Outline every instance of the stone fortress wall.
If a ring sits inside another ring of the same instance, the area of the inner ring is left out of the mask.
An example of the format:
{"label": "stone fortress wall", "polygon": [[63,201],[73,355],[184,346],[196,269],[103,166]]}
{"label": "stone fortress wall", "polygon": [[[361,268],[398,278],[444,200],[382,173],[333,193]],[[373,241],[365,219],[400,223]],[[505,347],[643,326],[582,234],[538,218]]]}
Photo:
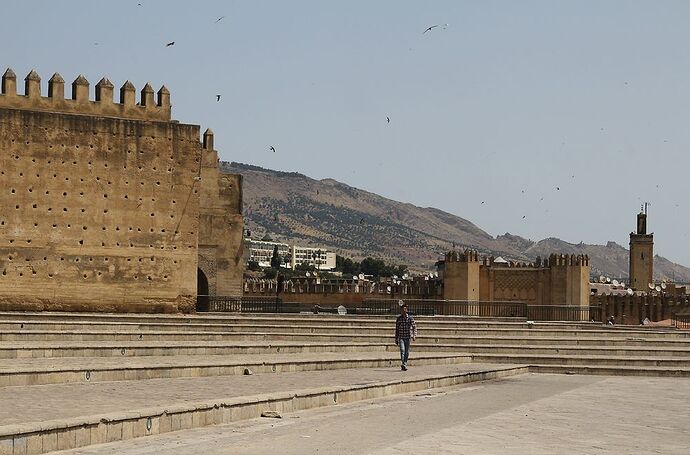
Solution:
{"label": "stone fortress wall", "polygon": [[493,257],[485,257],[480,261],[479,255],[475,250],[450,251],[445,257],[443,275],[444,299],[453,300],[488,301],[518,301],[533,305],[564,305],[589,306],[589,283],[590,268],[588,255],[551,254],[545,261],[538,257],[534,263],[509,262],[501,263],[495,261]]}
{"label": "stone fortress wall", "polygon": [[[217,173],[217,155],[212,146],[204,150],[200,141],[200,127],[171,120],[170,94],[164,86],[155,94],[149,83],[141,91],[138,104],[134,86],[128,81],[120,88],[120,102],[113,102],[113,84],[104,78],[95,87],[95,101],[89,100],[89,82],[81,75],[72,84],[71,99],[65,99],[63,78],[57,73],[48,82],[48,98],[41,95],[40,77],[33,71],[26,77],[24,95],[17,94],[16,77],[10,69],[3,75],[0,103],[0,309],[175,312],[193,311],[196,299],[201,215],[205,212],[204,225],[216,218],[223,219],[222,210],[232,210],[233,225],[216,223],[217,228],[201,237],[220,269],[208,272],[223,282],[219,287],[223,291],[241,287],[242,263],[235,258],[242,248],[241,240],[217,253],[218,243],[207,236],[219,236],[236,229],[235,237],[242,237],[241,195],[238,177],[224,177]],[[209,154],[216,157],[216,173],[212,174],[213,163],[202,167],[202,159]],[[240,279],[234,285],[228,281],[238,274],[227,270],[238,266]],[[201,192],[205,192],[205,206],[201,207]]]}
{"label": "stone fortress wall", "polygon": [[219,159],[214,147],[214,134],[209,128],[204,134],[202,152],[201,180],[199,228],[199,275],[204,274],[196,294],[201,295],[224,295],[239,296],[243,294],[244,252],[244,219],[242,213],[242,176],[238,174],[224,174],[219,171]]}

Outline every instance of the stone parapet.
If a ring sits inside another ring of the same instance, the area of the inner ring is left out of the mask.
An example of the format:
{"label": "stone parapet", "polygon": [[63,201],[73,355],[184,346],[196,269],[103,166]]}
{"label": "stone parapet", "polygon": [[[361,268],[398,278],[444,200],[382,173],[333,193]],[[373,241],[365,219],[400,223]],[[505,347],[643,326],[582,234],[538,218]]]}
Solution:
{"label": "stone parapet", "polygon": [[24,94],[17,94],[16,74],[8,68],[2,77],[2,89],[0,95],[0,108],[5,108],[108,117],[156,121],[171,121],[170,93],[166,87],[162,86],[155,95],[152,87],[147,83],[141,91],[140,102],[136,104],[136,90],[132,82],[126,81],[120,90],[120,100],[116,103],[113,98],[113,85],[107,78],[103,78],[95,87],[95,100],[89,100],[89,81],[80,74],[72,84],[71,98],[65,98],[65,81],[57,72],[48,81],[48,97],[41,96],[41,77],[33,70],[26,76]]}

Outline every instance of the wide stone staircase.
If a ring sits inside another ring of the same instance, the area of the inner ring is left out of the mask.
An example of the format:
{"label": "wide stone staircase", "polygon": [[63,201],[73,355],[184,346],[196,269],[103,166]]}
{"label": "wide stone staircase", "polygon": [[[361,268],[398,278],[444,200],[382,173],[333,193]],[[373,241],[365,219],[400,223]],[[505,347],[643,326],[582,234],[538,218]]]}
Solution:
{"label": "wide stone staircase", "polygon": [[286,412],[527,373],[641,375],[690,377],[690,332],[666,328],[606,326],[590,323],[529,323],[521,320],[456,317],[417,317],[419,336],[413,346],[409,372],[400,372],[398,348],[393,343],[394,317],[374,316],[287,314],[121,315],[73,313],[0,313],[0,455],[42,453],[257,417],[267,411]]}

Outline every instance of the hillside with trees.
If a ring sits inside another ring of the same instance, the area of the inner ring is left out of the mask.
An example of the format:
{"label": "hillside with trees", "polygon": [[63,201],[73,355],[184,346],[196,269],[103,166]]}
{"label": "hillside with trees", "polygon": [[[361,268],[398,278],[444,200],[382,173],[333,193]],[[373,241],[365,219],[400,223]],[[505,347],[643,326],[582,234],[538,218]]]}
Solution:
{"label": "hillside with trees", "polygon": [[[360,268],[365,258],[374,258],[389,264],[405,264],[413,271],[430,271],[439,257],[453,248],[473,248],[486,255],[501,256],[509,260],[532,261],[538,256],[545,257],[554,252],[576,254],[589,254],[591,261],[593,274],[620,277],[627,276],[628,250],[612,241],[604,245],[574,244],[555,238],[549,238],[536,242],[508,233],[494,237],[468,220],[432,207],[425,208],[385,198],[331,179],[315,180],[299,173],[275,171],[245,164],[221,162],[223,172],[242,174],[245,224],[255,238],[260,238],[267,233],[287,243],[326,248],[345,258],[360,262]],[[661,257],[655,256],[655,279],[674,279],[679,282],[690,282],[690,269]]]}

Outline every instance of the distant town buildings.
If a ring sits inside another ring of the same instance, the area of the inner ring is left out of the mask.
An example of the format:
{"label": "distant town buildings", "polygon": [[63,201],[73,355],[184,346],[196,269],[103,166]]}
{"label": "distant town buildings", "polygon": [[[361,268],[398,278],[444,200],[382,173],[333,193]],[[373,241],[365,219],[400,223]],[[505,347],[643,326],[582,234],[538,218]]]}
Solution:
{"label": "distant town buildings", "polygon": [[318,270],[326,271],[335,269],[336,265],[336,254],[323,248],[305,247],[273,241],[268,235],[259,240],[245,238],[245,248],[248,253],[247,262],[256,262],[261,267],[270,267],[274,251],[277,246],[277,251],[282,267],[294,269],[296,266],[301,265],[313,266]]}
{"label": "distant town buildings", "polygon": [[296,265],[312,265],[318,270],[333,270],[336,266],[336,254],[321,248],[304,247],[296,246],[291,246],[291,262],[293,270]]}
{"label": "distant town buildings", "polygon": [[245,238],[245,249],[248,253],[247,262],[256,262],[261,267],[270,267],[274,251],[277,246],[278,252],[282,265],[286,266],[285,263],[289,263],[291,255],[289,245],[285,243],[277,242],[273,241],[270,237],[266,236],[261,240],[256,240],[249,238]]}

